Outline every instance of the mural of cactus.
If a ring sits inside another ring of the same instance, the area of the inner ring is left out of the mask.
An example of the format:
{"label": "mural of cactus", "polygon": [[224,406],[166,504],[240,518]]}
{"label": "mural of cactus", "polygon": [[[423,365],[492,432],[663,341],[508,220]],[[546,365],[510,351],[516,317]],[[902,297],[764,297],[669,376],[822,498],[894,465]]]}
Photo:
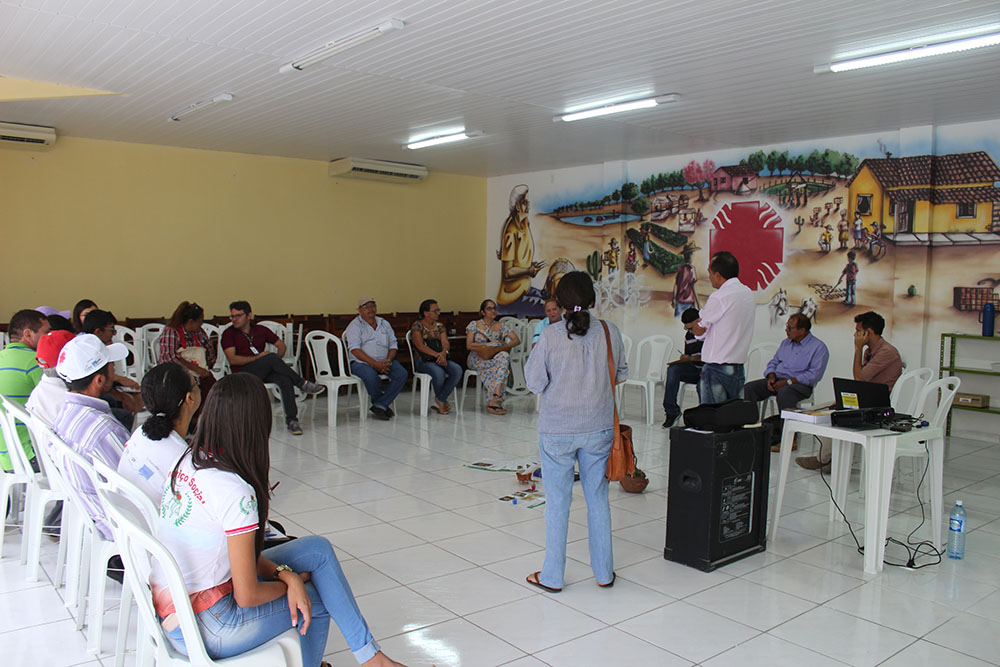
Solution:
{"label": "mural of cactus", "polygon": [[600,253],[595,250],[586,260],[587,271],[595,283],[601,280],[602,264]]}

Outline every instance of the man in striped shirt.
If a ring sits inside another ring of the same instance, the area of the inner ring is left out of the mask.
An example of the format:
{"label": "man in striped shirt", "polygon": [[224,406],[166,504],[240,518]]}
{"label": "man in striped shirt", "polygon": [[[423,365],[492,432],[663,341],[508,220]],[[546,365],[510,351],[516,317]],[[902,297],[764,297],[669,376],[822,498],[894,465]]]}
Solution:
{"label": "man in striped shirt", "polygon": [[[51,328],[45,316],[38,311],[27,309],[16,312],[11,318],[7,329],[11,343],[0,352],[0,393],[9,400],[24,405],[35,386],[41,381],[42,372],[35,358],[37,343]],[[26,426],[18,423],[17,432],[20,443],[30,461],[34,456]],[[0,434],[0,464],[6,472],[12,470],[8,448],[12,443],[6,443]]]}
{"label": "man in striped shirt", "polygon": [[[105,346],[94,334],[81,334],[66,344],[60,352],[56,369],[61,378],[68,383],[69,392],[54,425],[55,432],[71,447],[88,460],[98,457],[116,470],[130,432],[112,415],[109,405],[99,397],[110,388],[113,375],[113,363],[126,357],[129,350],[119,342]],[[71,464],[66,471],[69,482],[78,490],[84,505],[103,537],[110,540],[112,535],[96,492],[86,472]]]}

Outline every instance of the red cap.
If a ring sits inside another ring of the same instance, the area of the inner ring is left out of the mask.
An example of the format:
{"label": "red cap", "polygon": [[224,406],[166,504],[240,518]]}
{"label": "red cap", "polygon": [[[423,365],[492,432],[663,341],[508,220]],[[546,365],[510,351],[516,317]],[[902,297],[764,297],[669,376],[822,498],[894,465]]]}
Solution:
{"label": "red cap", "polygon": [[63,347],[76,336],[73,332],[59,330],[57,331],[51,331],[44,335],[37,344],[36,353],[36,359],[40,367],[47,369],[53,368],[57,365],[59,354]]}

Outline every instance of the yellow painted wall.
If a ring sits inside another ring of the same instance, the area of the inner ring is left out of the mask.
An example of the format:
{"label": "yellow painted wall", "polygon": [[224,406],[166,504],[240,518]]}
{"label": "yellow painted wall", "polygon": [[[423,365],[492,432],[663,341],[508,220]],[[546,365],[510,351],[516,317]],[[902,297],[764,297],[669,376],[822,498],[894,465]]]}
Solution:
{"label": "yellow painted wall", "polygon": [[[872,194],[871,208],[873,215],[861,216],[866,229],[871,229],[871,222],[884,206],[888,207],[888,198],[883,197],[882,188],[870,169],[866,165],[856,175],[850,185],[847,204],[848,212],[847,218],[849,222],[854,222],[857,205],[857,195],[862,194]],[[891,231],[892,220],[887,214],[887,209],[881,220],[886,225],[887,231]]]}
{"label": "yellow painted wall", "polygon": [[437,298],[445,311],[475,309],[485,293],[484,263],[486,178],[434,173],[423,183],[399,185],[328,177],[326,162],[61,137],[51,152],[0,150],[0,262],[4,276],[0,299],[0,322],[19,308],[46,305],[69,310],[79,298],[91,298],[120,317],[168,315],[180,300],[197,300],[209,314],[227,314],[230,300],[248,299],[258,314],[350,312],[361,294],[375,295],[381,311],[415,310],[423,298]]}
{"label": "yellow painted wall", "polygon": [[972,218],[957,218],[957,204],[953,203],[936,204],[933,208],[931,223],[933,232],[942,233],[950,232],[979,233],[989,232],[992,216],[992,204],[988,202],[979,202],[976,207],[976,216]]}

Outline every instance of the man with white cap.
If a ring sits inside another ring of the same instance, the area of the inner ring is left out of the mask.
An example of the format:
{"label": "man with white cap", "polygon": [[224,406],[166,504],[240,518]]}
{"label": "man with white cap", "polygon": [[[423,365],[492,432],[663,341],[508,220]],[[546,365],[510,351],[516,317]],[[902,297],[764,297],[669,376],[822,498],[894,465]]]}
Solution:
{"label": "man with white cap", "polygon": [[[394,330],[386,320],[377,316],[377,306],[373,296],[363,296],[358,299],[358,315],[345,329],[343,339],[351,355],[350,362],[351,372],[362,380],[371,399],[371,411],[376,419],[387,420],[394,416],[391,405],[402,389],[408,377],[408,373],[396,359],[398,344]],[[381,385],[380,374],[389,376],[389,384],[383,392]]]}
{"label": "man with white cap", "polygon": [[[60,377],[67,383],[69,390],[62,408],[53,426],[56,433],[70,446],[88,460],[97,457],[116,470],[130,432],[112,415],[109,405],[99,397],[110,388],[113,375],[113,362],[125,359],[129,353],[127,347],[120,343],[105,344],[94,334],[81,334],[65,344],[59,354],[56,369]],[[79,491],[87,510],[104,538],[112,540],[112,535],[96,492],[86,472],[71,464],[66,471],[68,479]]]}

